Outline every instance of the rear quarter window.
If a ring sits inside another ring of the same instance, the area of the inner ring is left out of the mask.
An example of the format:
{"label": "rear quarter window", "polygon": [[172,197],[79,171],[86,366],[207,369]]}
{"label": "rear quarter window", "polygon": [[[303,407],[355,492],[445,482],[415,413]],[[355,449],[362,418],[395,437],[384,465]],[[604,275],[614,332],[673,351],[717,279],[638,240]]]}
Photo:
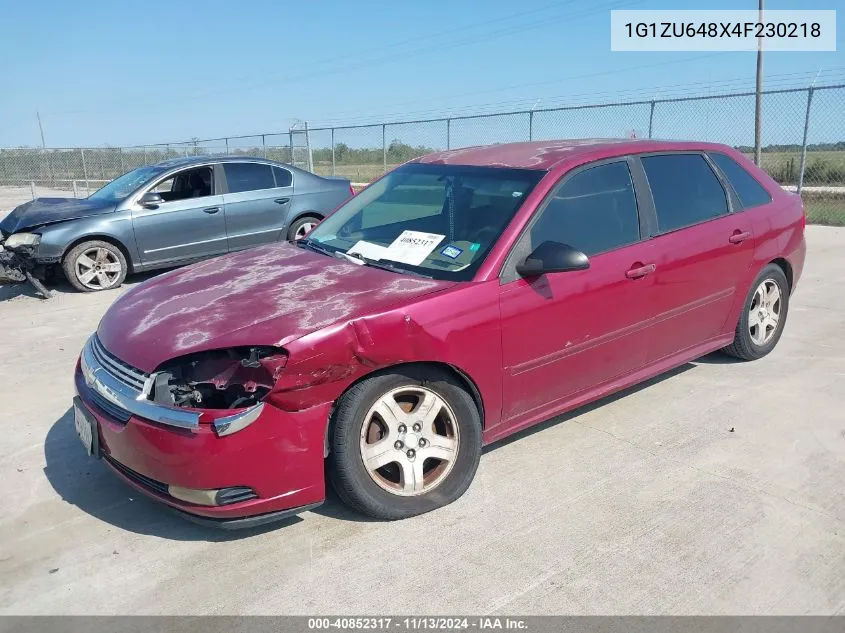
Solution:
{"label": "rear quarter window", "polygon": [[292,175],[290,171],[274,166],[272,167],[273,173],[275,180],[275,187],[286,187],[291,186],[292,182]]}
{"label": "rear quarter window", "polygon": [[766,189],[747,171],[732,158],[722,153],[712,152],[709,156],[726,177],[735,191],[741,203],[743,208],[748,208],[763,205],[771,202],[772,198]]}

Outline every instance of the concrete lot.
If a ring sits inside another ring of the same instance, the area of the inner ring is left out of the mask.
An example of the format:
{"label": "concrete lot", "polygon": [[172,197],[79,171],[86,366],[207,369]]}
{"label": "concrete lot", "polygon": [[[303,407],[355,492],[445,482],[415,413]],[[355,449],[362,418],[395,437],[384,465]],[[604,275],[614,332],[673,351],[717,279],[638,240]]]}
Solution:
{"label": "concrete lot", "polygon": [[640,388],[544,425],[485,451],[476,481],[463,499],[440,511],[398,523],[370,522],[350,512],[335,500],[291,523],[254,532],[229,534],[192,526],[136,494],[98,462],[88,459],[74,433],[70,410],[73,365],[81,345],[120,291],[85,296],[64,288],[48,303],[26,289],[0,289],[2,334],[0,470],[0,613],[153,614],[457,613],[606,614],[671,613],[831,614],[845,611],[845,228],[810,227],[808,265],[792,304],[784,337],[775,352],[757,363],[736,363],[714,354]]}

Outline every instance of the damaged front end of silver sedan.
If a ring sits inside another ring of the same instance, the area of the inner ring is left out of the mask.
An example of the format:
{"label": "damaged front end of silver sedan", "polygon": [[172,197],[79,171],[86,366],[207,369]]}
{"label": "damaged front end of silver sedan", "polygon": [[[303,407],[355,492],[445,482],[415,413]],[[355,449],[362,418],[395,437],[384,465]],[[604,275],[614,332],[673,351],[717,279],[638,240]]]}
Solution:
{"label": "damaged front end of silver sedan", "polygon": [[39,234],[29,233],[20,233],[5,237],[0,232],[0,285],[29,282],[44,299],[49,299],[51,294],[41,281],[46,272],[45,266],[36,263],[35,254],[40,238]]}

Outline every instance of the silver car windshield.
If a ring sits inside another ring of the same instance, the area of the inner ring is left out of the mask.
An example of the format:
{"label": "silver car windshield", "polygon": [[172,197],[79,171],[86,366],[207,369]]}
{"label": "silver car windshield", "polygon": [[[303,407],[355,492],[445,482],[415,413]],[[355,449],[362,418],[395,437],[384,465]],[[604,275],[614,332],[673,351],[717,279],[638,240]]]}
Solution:
{"label": "silver car windshield", "polygon": [[121,201],[130,195],[135,191],[165,171],[164,168],[157,166],[144,166],[131,171],[113,180],[100,189],[89,196],[89,199],[94,200],[113,202],[117,202]]}

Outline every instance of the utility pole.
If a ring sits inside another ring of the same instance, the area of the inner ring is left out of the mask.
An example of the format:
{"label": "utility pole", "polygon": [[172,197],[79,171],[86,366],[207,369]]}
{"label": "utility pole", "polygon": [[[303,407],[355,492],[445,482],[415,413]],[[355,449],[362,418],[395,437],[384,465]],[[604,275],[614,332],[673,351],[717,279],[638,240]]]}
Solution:
{"label": "utility pole", "polygon": [[43,128],[42,123],[40,116],[40,114],[37,110],[36,113],[40,133],[42,149],[43,148],[45,148],[45,140]]}
{"label": "utility pole", "polygon": [[[755,147],[754,160],[755,164],[759,166],[761,162],[761,133],[762,123],[761,119],[762,101],[762,96],[763,38],[758,36],[757,62],[756,69],[755,121]],[[758,20],[761,24],[763,20],[764,0],[759,0],[758,15]]]}

